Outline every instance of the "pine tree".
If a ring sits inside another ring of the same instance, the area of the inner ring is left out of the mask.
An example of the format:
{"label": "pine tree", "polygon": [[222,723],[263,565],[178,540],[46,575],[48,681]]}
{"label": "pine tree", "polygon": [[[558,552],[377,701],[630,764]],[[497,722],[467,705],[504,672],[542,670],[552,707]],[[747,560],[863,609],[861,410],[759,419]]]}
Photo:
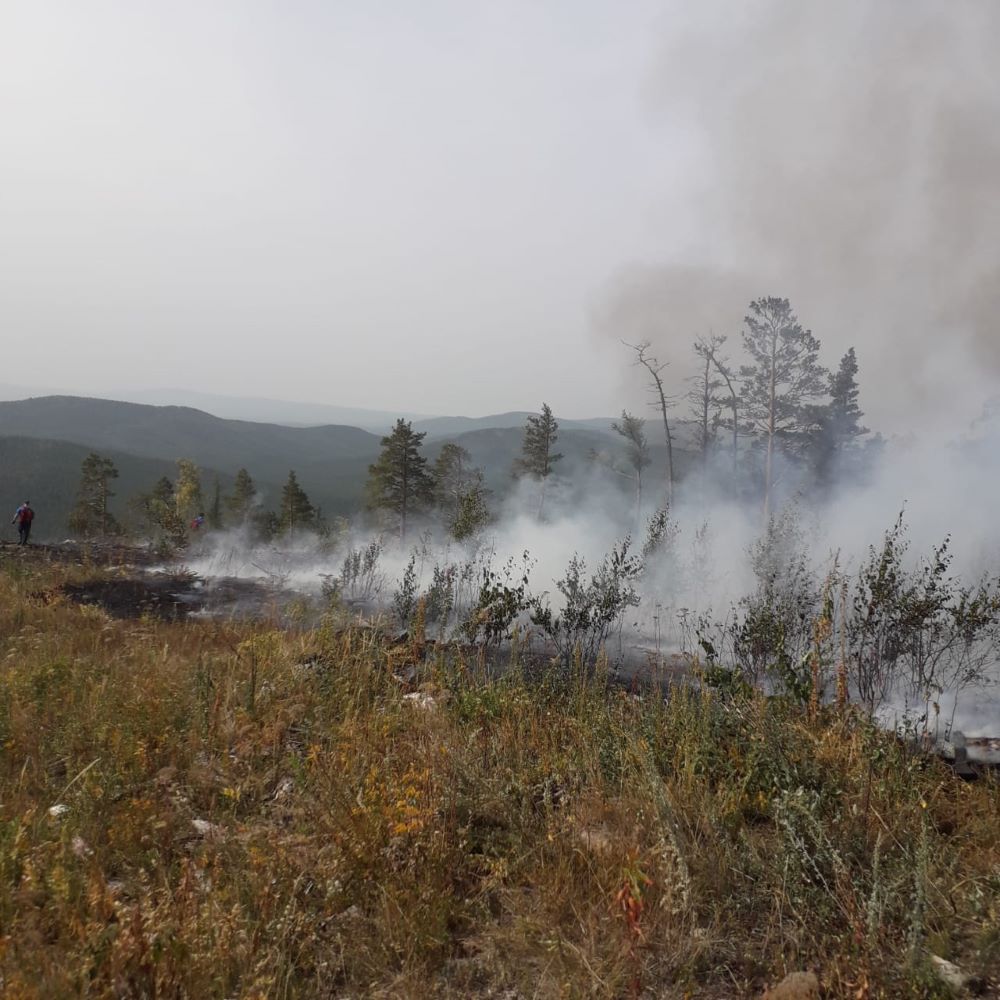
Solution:
{"label": "pine tree", "polygon": [[853,346],[841,360],[838,370],[830,375],[828,391],[831,401],[819,411],[819,427],[816,437],[816,465],[817,477],[822,484],[828,485],[837,469],[841,467],[846,456],[858,439],[870,432],[862,423],[863,414],[858,403],[860,392],[857,379],[859,369],[855,350]]}
{"label": "pine tree", "polygon": [[828,408],[828,422],[835,441],[839,444],[849,443],[856,438],[869,433],[868,429],[861,424],[863,414],[858,403],[860,392],[857,380],[859,368],[855,350],[852,346],[842,359],[837,372],[830,376],[829,392],[831,399]]}
{"label": "pine tree", "polygon": [[185,522],[178,516],[174,484],[164,475],[154,486],[150,493],[141,495],[133,500],[132,504],[147,527],[157,533],[172,545],[177,546],[183,545],[186,539]]}
{"label": "pine tree", "polygon": [[554,465],[564,456],[553,451],[558,435],[558,424],[549,406],[543,402],[541,415],[532,415],[527,418],[522,447],[522,455],[515,461],[514,472],[517,477],[530,477],[538,481],[543,481],[551,475]]}
{"label": "pine tree", "polygon": [[257,493],[256,487],[248,471],[244,468],[240,468],[236,474],[232,494],[225,499],[225,507],[236,524],[243,524],[249,517],[254,507]]}
{"label": "pine tree", "polygon": [[290,471],[288,478],[282,492],[281,504],[278,515],[278,520],[281,530],[293,534],[297,529],[313,527],[315,523],[315,510],[307,495],[298,482],[294,471]]}
{"label": "pine tree", "polygon": [[172,507],[174,504],[174,486],[167,476],[163,476],[157,482],[149,495],[150,499],[157,505],[165,507]]}
{"label": "pine tree", "polygon": [[817,425],[815,401],[826,389],[828,374],[818,361],[820,343],[810,331],[801,326],[787,299],[769,297],[752,301],[745,320],[744,345],[753,363],[741,367],[743,419],[761,435],[765,453],[763,489],[764,515],[767,520],[771,514],[776,476],[776,458],[779,451],[788,456],[798,457],[805,451]]}
{"label": "pine tree", "polygon": [[382,450],[377,461],[369,467],[368,502],[371,509],[384,512],[393,518],[401,540],[405,540],[408,521],[413,515],[431,504],[434,498],[434,480],[427,468],[427,459],[419,452],[426,433],[413,432],[410,422],[398,419],[391,434],[381,439]]}
{"label": "pine tree", "polygon": [[563,458],[562,454],[554,452],[554,446],[558,436],[558,424],[548,404],[543,403],[541,414],[529,416],[526,423],[521,456],[515,461],[513,470],[515,477],[531,478],[540,484],[538,516],[540,520],[543,515],[547,481],[551,475],[555,464]]}
{"label": "pine tree", "polygon": [[435,500],[443,520],[450,530],[456,519],[459,508],[464,498],[477,488],[485,494],[482,488],[483,478],[482,470],[472,466],[471,457],[466,449],[450,441],[443,446],[435,462],[432,475],[434,480]]}
{"label": "pine tree", "polygon": [[109,508],[109,499],[115,495],[110,488],[110,481],[117,478],[119,474],[113,462],[95,453],[90,453],[84,460],[81,467],[81,477],[76,503],[70,515],[69,524],[71,530],[87,537],[112,535],[120,533],[120,528]]}

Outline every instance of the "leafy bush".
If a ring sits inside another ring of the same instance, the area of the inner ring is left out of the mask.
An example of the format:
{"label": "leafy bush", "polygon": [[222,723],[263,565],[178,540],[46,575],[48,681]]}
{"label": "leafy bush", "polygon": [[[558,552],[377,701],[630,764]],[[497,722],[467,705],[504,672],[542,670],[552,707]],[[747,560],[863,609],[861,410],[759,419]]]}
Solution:
{"label": "leafy bush", "polygon": [[510,637],[512,627],[531,605],[528,589],[530,570],[533,564],[527,551],[522,554],[521,566],[517,567],[512,556],[498,572],[490,561],[483,565],[477,599],[462,626],[462,631],[469,642],[483,641],[488,645]]}
{"label": "leafy bush", "polygon": [[564,577],[556,585],[564,600],[562,610],[557,613],[540,597],[531,601],[531,621],[542,629],[555,646],[564,665],[569,666],[574,656],[578,654],[584,664],[592,666],[616,625],[620,624],[628,608],[639,606],[639,597],[634,585],[642,573],[642,560],[630,552],[631,538],[627,537],[607,554],[594,574],[587,581],[585,561],[576,555],[571,559]]}
{"label": "leafy bush", "polygon": [[922,709],[921,723],[929,728],[931,709],[945,692],[956,695],[966,687],[984,682],[987,668],[996,662],[1000,650],[1000,581],[985,578],[968,586],[949,575],[952,559],[947,538],[916,566],[908,567],[905,558],[909,547],[902,514],[885,534],[881,548],[872,547],[858,575],[847,630],[853,685],[867,711],[874,714],[891,694],[899,694],[908,707]]}

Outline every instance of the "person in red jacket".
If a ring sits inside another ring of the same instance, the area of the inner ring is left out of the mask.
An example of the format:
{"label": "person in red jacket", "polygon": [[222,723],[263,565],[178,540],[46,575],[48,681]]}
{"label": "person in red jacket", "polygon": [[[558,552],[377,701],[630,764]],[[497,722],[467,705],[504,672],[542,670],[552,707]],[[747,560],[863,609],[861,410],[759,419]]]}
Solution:
{"label": "person in red jacket", "polygon": [[29,501],[25,501],[22,505],[18,507],[11,523],[18,525],[19,541],[19,545],[26,545],[29,539],[34,513]]}

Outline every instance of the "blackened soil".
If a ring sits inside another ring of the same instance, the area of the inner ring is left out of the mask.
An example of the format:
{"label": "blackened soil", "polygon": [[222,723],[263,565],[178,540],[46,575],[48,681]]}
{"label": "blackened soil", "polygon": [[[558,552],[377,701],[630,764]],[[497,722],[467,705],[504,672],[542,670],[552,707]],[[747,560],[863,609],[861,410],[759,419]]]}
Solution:
{"label": "blackened soil", "polygon": [[[133,619],[148,615],[167,621],[180,621],[192,616],[226,619],[256,619],[283,623],[284,609],[297,595],[285,591],[275,590],[255,581],[232,579],[213,580],[209,583],[192,574],[180,572],[166,573],[132,569],[127,576],[115,577],[96,576],[80,583],[66,583],[57,591],[76,603],[99,606],[114,618]],[[49,594],[37,594],[44,601]]]}
{"label": "blackened soil", "polygon": [[130,578],[116,579],[97,579],[81,583],[66,583],[61,590],[69,598],[79,604],[97,605],[113,616],[120,618],[138,618],[144,615],[151,615],[166,620],[177,621],[186,617],[194,607],[192,599],[194,580],[189,577],[164,576],[141,579]]}

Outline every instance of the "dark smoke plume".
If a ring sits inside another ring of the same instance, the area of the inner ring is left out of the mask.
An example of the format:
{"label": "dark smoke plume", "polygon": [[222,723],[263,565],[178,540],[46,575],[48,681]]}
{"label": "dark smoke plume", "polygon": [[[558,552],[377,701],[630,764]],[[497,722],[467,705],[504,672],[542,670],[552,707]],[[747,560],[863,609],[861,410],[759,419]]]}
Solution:
{"label": "dark smoke plume", "polygon": [[645,97],[658,123],[700,143],[703,171],[677,201],[688,206],[698,232],[685,234],[688,250],[675,249],[673,260],[620,274],[601,323],[618,335],[649,336],[664,353],[680,359],[694,335],[711,330],[736,335],[749,299],[762,295],[789,296],[802,321],[823,340],[828,364],[851,345],[859,349],[868,412],[892,432],[973,416],[1000,376],[1000,35],[1000,4],[979,0],[817,3],[798,0],[758,0],[679,6],[665,28],[666,43],[649,76]]}

